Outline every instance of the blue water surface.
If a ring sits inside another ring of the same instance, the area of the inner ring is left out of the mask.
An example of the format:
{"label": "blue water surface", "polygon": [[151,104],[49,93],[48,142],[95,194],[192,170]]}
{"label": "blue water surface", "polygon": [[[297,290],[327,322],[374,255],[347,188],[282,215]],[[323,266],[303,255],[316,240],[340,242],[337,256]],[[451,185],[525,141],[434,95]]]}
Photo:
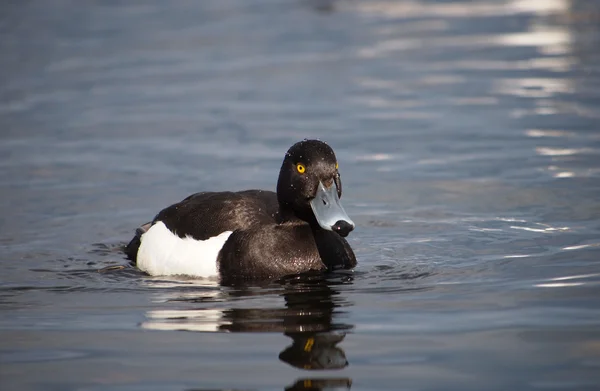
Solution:
{"label": "blue water surface", "polygon": [[[5,390],[401,390],[597,390],[600,386],[600,2],[579,0],[526,1],[359,0],[254,0],[158,1],[29,0],[0,3],[0,389]],[[348,238],[360,261],[355,271],[226,288],[210,281],[146,276],[128,265],[120,249],[138,227],[163,207],[203,190],[274,189],[283,154],[296,140],[315,137],[327,141],[337,152],[344,185],[343,204],[358,227]]]}

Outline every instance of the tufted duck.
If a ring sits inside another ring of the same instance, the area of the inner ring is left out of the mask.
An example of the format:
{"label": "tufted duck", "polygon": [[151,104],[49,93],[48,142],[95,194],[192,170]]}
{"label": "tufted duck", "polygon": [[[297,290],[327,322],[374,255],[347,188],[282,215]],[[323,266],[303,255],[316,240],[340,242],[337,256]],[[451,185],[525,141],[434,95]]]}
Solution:
{"label": "tufted duck", "polygon": [[268,279],[315,270],[349,269],[356,265],[356,258],[345,237],[356,227],[340,204],[342,188],[337,159],[331,147],[320,140],[303,140],[293,145],[286,154],[280,170],[276,192],[257,190],[234,192],[203,192],[191,195],[183,200],[160,211],[152,221],[140,227],[124,251],[139,269],[151,275],[187,275],[199,277],[218,277],[222,279]]}

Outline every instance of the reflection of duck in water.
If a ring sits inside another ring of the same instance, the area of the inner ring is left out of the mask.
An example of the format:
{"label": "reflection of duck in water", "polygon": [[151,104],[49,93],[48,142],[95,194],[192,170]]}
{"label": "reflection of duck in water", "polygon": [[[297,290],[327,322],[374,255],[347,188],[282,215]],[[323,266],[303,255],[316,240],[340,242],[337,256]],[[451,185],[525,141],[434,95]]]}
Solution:
{"label": "reflection of duck in water", "polygon": [[[334,315],[342,313],[339,309],[350,305],[335,287],[349,282],[326,280],[322,275],[318,275],[304,276],[270,285],[264,289],[247,289],[241,288],[228,291],[224,298],[222,291],[201,290],[180,292],[175,296],[171,296],[165,299],[169,305],[164,310],[154,310],[147,313],[148,320],[140,325],[146,329],[163,330],[173,330],[237,332],[279,332],[291,338],[294,342],[278,355],[281,360],[293,366],[304,369],[341,369],[349,364],[342,349],[336,346],[344,339],[346,331],[354,326],[335,321]],[[250,302],[269,303],[265,308],[231,308],[221,309],[205,305],[216,302],[223,303],[224,300],[233,303],[246,303]],[[273,292],[284,298],[285,306],[271,305]],[[219,297],[207,296],[207,292],[214,292]],[[268,300],[262,301],[260,296],[266,296]],[[245,297],[249,300],[237,300]]]}
{"label": "reflection of duck in water", "polygon": [[342,389],[340,388],[350,389],[352,384],[351,380],[347,378],[321,378],[317,379],[303,379],[297,380],[294,384],[290,386],[285,388],[285,391],[319,391],[327,389],[327,390]]}
{"label": "reflection of duck in water", "polygon": [[295,367],[310,370],[324,370],[341,369],[347,366],[348,364],[344,351],[336,346],[340,342],[344,339],[345,333],[287,333],[285,334],[293,339],[293,344],[280,353],[279,359]]}
{"label": "reflection of duck in water", "polygon": [[[284,389],[286,391],[314,391],[331,390],[350,389],[352,384],[351,379],[345,378],[321,378],[317,379],[299,379],[294,384],[289,386]],[[185,391],[209,391],[204,389],[199,389],[193,388]],[[226,390],[218,390],[210,389],[210,391],[225,391]]]}
{"label": "reflection of duck in water", "polygon": [[236,298],[235,302],[241,302],[238,298],[255,298],[259,296],[268,296],[274,293],[284,298],[285,306],[271,306],[260,308],[230,308],[222,311],[222,325],[218,328],[223,331],[238,332],[280,332],[284,333],[305,332],[326,332],[332,330],[347,330],[353,326],[333,322],[333,312],[337,308],[350,305],[334,286],[343,283],[338,281],[330,281],[320,274],[305,274],[291,279],[282,280],[263,289],[248,289],[240,287],[227,293],[228,298]]}
{"label": "reflection of duck in water", "polygon": [[[347,280],[333,280],[332,275],[327,278],[320,274],[306,275],[280,281],[261,288],[240,288],[228,290],[213,290],[217,295],[209,297],[199,290],[186,290],[166,299],[167,308],[163,311],[164,315],[157,314],[157,310],[152,311],[147,322],[142,323],[142,327],[151,329],[230,332],[275,332],[282,333],[292,339],[292,343],[279,353],[279,359],[283,362],[295,367],[306,370],[337,370],[345,368],[349,363],[343,350],[337,345],[345,339],[347,330],[352,329],[352,325],[339,322],[336,318],[343,312],[339,310],[351,305],[339,291],[338,287],[352,282]],[[319,390],[327,388],[350,388],[351,379],[301,379],[285,390]],[[248,308],[219,308],[224,303],[246,305],[253,303],[262,303]],[[286,304],[282,306],[280,296]]]}
{"label": "reflection of duck in water", "polygon": [[223,329],[230,331],[279,331],[292,338],[293,343],[280,353],[279,359],[295,367],[308,370],[329,369],[341,369],[349,365],[343,350],[335,345],[343,340],[346,334],[342,330],[348,330],[352,326],[333,322],[334,309],[340,306],[342,300],[336,290],[322,279],[315,281],[309,279],[303,282],[285,285],[285,289],[282,295],[285,300],[286,308],[281,310],[273,309],[238,309],[226,310],[223,317],[228,320],[229,324],[223,325]]}

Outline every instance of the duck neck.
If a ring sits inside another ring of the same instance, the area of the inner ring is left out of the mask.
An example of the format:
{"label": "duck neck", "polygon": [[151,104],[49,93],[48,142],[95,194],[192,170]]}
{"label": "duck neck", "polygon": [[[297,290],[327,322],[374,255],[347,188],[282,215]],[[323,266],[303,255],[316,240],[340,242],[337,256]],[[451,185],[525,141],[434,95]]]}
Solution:
{"label": "duck neck", "polygon": [[279,208],[279,223],[294,222],[303,222],[308,224],[311,230],[320,258],[329,271],[342,268],[346,269],[353,268],[356,264],[356,258],[350,246],[343,238],[333,231],[325,230],[318,224],[314,216],[307,221],[298,217],[291,208],[286,207],[284,204],[280,203]]}
{"label": "duck neck", "polygon": [[279,206],[278,219],[278,223],[283,223],[292,222],[300,220],[295,214],[291,208],[285,207],[287,206],[280,203]]}
{"label": "duck neck", "polygon": [[316,246],[322,261],[329,271],[342,268],[351,268],[356,265],[356,261],[354,253],[346,241],[336,233],[332,231],[325,230],[316,223],[310,225]]}
{"label": "duck neck", "polygon": [[303,222],[307,223],[312,226],[314,225],[318,226],[316,219],[312,214],[312,212],[305,211],[304,213],[299,213],[290,206],[284,203],[280,202],[279,205],[279,216],[278,221],[279,223],[294,222]]}

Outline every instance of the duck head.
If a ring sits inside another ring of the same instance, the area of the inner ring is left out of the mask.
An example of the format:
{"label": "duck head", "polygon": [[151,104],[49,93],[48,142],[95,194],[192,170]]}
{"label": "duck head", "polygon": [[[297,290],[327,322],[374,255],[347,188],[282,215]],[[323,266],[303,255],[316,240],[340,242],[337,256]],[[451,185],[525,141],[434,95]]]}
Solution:
{"label": "duck head", "polygon": [[330,146],[320,140],[303,140],[293,145],[286,154],[281,167],[277,187],[277,196],[280,208],[285,213],[290,213],[316,227],[335,232],[344,238],[354,229],[355,225],[345,212],[340,202],[342,191],[342,185],[335,154]]}

